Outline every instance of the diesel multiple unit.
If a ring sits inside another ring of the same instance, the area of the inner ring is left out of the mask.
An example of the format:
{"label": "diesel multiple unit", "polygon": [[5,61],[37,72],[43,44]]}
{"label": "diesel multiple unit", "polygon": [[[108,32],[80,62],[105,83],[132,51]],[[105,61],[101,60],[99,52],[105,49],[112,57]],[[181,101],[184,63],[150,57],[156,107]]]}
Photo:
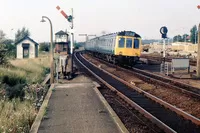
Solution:
{"label": "diesel multiple unit", "polygon": [[118,32],[116,33],[105,35],[89,40],[85,43],[85,50],[97,57],[102,58],[110,62],[114,62],[112,63],[117,64],[123,65],[125,64],[128,65],[134,65],[139,59],[141,52],[141,37],[137,33],[130,31],[121,31],[123,32]]}

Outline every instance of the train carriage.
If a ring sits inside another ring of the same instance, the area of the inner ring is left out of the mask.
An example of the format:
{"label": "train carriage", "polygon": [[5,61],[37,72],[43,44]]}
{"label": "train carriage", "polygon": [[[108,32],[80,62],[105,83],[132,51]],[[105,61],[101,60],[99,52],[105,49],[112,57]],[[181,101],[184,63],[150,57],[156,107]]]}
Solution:
{"label": "train carriage", "polygon": [[102,58],[110,62],[112,62],[116,64],[120,64],[133,65],[138,61],[141,53],[141,37],[137,33],[130,31],[122,31],[124,32],[120,32],[112,34],[105,35],[98,37],[97,37],[86,42],[85,46],[85,50],[93,54],[94,56]]}

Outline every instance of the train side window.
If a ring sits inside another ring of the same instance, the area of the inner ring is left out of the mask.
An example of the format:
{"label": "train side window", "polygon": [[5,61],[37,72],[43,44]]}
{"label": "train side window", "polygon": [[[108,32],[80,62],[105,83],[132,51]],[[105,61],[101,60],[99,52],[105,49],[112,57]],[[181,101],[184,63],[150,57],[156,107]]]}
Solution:
{"label": "train side window", "polygon": [[126,41],[126,48],[132,48],[132,38],[127,38]]}
{"label": "train side window", "polygon": [[137,49],[139,48],[139,39],[134,39],[134,48]]}
{"label": "train side window", "polygon": [[125,39],[126,38],[119,38],[119,39],[118,43],[119,41],[118,46],[119,48],[123,48],[124,47]]}

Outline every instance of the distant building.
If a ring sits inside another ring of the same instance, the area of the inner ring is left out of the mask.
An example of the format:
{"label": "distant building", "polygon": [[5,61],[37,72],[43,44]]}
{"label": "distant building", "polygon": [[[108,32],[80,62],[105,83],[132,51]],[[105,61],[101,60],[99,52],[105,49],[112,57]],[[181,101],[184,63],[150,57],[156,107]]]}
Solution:
{"label": "distant building", "polygon": [[69,48],[69,40],[68,42],[69,35],[65,32],[61,30],[62,31],[57,32],[55,35],[55,53],[64,53],[68,54]]}
{"label": "distant building", "polygon": [[14,44],[16,44],[16,58],[20,59],[27,58],[34,58],[38,57],[38,46],[39,44],[29,37],[25,37],[23,38]]}

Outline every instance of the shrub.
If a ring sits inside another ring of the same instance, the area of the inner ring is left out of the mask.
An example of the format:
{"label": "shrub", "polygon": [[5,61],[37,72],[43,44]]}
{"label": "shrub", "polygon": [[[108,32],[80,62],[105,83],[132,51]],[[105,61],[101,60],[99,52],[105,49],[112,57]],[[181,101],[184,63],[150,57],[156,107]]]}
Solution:
{"label": "shrub", "polygon": [[48,52],[50,48],[48,47],[50,47],[48,43],[41,43],[39,49],[39,51],[44,51]]}
{"label": "shrub", "polygon": [[25,84],[26,82],[26,81],[25,77],[20,77],[14,74],[9,74],[11,75],[4,75],[2,78],[2,83],[6,84],[12,87],[13,86],[17,85],[18,84]]}
{"label": "shrub", "polygon": [[49,73],[50,73],[50,68],[43,67],[43,74],[45,75]]}
{"label": "shrub", "polygon": [[7,50],[5,49],[5,45],[1,44],[0,45],[0,65],[6,65],[8,62],[6,55]]}
{"label": "shrub", "polygon": [[25,77],[16,76],[15,74],[11,74],[7,75],[3,75],[2,79],[2,83],[6,85],[5,86],[4,88],[6,93],[6,98],[7,96],[10,100],[14,98],[20,98],[20,100],[24,100],[23,99],[25,95],[25,91],[23,89],[26,83],[26,81]]}
{"label": "shrub", "polygon": [[25,90],[23,89],[25,85],[26,84],[18,84],[14,86],[11,86],[13,87],[8,86],[4,89],[6,89],[6,95],[9,99],[10,100],[14,98],[20,98],[21,101],[23,101],[25,94]]}

